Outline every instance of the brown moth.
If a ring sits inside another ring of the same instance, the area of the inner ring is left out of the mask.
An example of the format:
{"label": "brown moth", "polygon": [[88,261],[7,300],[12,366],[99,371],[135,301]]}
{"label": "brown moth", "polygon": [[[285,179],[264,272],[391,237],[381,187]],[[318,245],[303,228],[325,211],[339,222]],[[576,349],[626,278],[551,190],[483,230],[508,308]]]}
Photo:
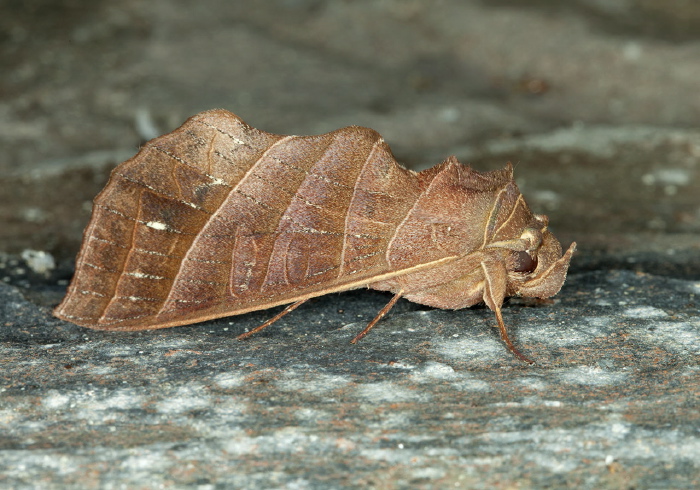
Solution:
{"label": "brown moth", "polygon": [[325,294],[365,287],[394,293],[394,298],[353,342],[363,337],[400,297],[437,308],[461,309],[483,301],[495,313],[503,340],[517,357],[530,362],[510,343],[500,310],[505,297],[515,295],[543,298],[555,295],[563,284],[575,243],[562,255],[561,245],[547,229],[547,216],[532,214],[513,180],[511,164],[501,170],[479,173],[451,158],[418,174],[399,165],[381,136],[371,129],[353,126],[317,136],[281,136],[254,129],[226,110],[211,110],[191,117],[177,130],[148,142],[134,157],[116,167],[105,189],[97,196],[66,297],[54,312],[57,317],[89,328],[109,330],[138,330],[170,327],[289,304],[282,313],[240,338],[260,330],[309,299]]}

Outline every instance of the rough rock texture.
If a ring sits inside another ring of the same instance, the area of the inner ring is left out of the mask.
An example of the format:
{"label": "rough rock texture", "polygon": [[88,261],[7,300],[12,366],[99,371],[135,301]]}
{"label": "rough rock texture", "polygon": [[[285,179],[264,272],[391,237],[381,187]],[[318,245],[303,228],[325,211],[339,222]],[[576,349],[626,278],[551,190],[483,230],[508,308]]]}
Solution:
{"label": "rough rock texture", "polygon": [[323,298],[305,306],[255,338],[240,343],[234,336],[260,323],[268,314],[260,313],[164,331],[121,334],[90,331],[49,318],[49,310],[26,301],[10,286],[0,288],[2,382],[0,416],[4,429],[0,438],[0,484],[11,487],[52,482],[86,487],[199,485],[233,488],[321,488],[345,486],[450,488],[457,487],[691,488],[700,485],[700,410],[700,322],[697,311],[700,283],[629,272],[612,271],[575,274],[553,305],[528,305],[515,300],[505,312],[519,345],[538,362],[532,368],[515,359],[499,341],[491,313],[486,308],[456,312],[418,310],[406,303],[357,346],[348,342],[387,298],[367,290]]}
{"label": "rough rock texture", "polygon": [[[0,243],[0,447],[0,487],[87,487],[316,488],[366,486],[381,488],[461,487],[696,488],[700,485],[700,113],[700,5],[658,0],[595,1],[331,0],[93,2],[5,1],[0,7]],[[359,123],[380,131],[401,161],[419,170],[452,155],[482,171],[514,162],[518,184],[534,210],[548,214],[561,243],[579,242],[567,284],[550,305],[511,299],[504,313],[517,345],[538,362],[533,368],[519,362],[500,344],[489,310],[434,311],[403,302],[356,347],[348,342],[389,299],[378,292],[361,291],[321,298],[302,307],[257,337],[239,343],[234,336],[270,317],[271,311],[162,331],[121,334],[89,331],[51,318],[50,311],[64,293],[92,200],[115,164],[131,156],[142,142],[180,125],[190,114],[214,107],[230,109],[256,127],[279,133],[308,134]]]}

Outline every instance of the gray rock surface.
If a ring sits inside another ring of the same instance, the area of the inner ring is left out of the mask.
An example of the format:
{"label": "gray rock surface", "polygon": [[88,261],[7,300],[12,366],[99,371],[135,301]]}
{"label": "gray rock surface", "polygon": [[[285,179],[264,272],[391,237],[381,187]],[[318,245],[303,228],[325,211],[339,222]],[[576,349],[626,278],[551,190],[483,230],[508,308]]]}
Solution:
{"label": "gray rock surface", "polygon": [[[65,2],[32,0],[0,4],[0,427],[0,486],[11,488],[93,487],[308,488],[366,487],[383,488],[696,488],[700,486],[700,151],[700,6],[693,2],[631,0],[546,2],[539,0],[329,0]],[[359,345],[348,342],[389,299],[378,292],[358,291],[316,299],[245,343],[234,338],[274,314],[264,312],[156,332],[112,333],[91,331],[54,319],[49,313],[62,297],[94,198],[115,165],[134,154],[142,142],[176,127],[195,112],[216,107],[227,108],[262,130],[293,134],[319,133],[352,124],[371,126],[383,135],[400,161],[421,170],[453,154],[481,171],[515,163],[517,181],[532,208],[550,216],[551,226],[564,245],[578,241],[568,283],[550,304],[511,299],[504,312],[516,344],[538,363],[531,367],[518,362],[499,341],[492,313],[482,307],[456,312],[425,309],[404,301]]]}
{"label": "gray rock surface", "polygon": [[27,301],[11,286],[0,287],[0,358],[3,362],[0,415],[4,429],[0,438],[0,484],[11,487],[32,486],[38,481],[86,487],[183,485],[238,488],[320,488],[354,486],[447,488],[458,487],[694,488],[700,485],[700,411],[700,320],[697,313],[700,283],[622,271],[576,273],[553,304],[533,305],[513,300],[504,312],[518,344],[538,362],[531,367],[515,359],[499,341],[492,314],[484,308],[459,311],[420,310],[405,301],[361,343],[352,346],[349,341],[388,299],[377,292],[359,291],[322,298],[293,313],[259,335],[241,343],[234,337],[268,317],[269,311],[156,332],[119,333],[95,332],[50,319],[48,309]]}

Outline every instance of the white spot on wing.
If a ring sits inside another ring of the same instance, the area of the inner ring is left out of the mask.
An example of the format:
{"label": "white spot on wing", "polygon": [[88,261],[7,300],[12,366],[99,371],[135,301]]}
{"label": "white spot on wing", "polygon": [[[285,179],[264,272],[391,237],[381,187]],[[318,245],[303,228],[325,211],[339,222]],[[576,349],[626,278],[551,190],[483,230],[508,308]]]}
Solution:
{"label": "white spot on wing", "polygon": [[136,272],[126,272],[125,275],[127,275],[139,278],[148,279],[158,280],[165,279],[164,277],[160,276],[153,275],[145,273],[138,271],[134,271]]}
{"label": "white spot on wing", "polygon": [[164,223],[155,221],[148,221],[150,222],[146,222],[146,226],[150,227],[157,230],[167,230],[168,226]]}

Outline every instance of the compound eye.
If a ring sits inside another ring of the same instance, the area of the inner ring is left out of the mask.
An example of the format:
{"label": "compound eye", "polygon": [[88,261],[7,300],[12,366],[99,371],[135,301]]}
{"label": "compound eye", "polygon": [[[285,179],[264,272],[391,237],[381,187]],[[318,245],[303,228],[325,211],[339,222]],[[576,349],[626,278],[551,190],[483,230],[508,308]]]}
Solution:
{"label": "compound eye", "polygon": [[518,252],[512,252],[513,267],[510,269],[516,272],[528,274],[532,273],[537,267],[537,258],[533,259],[527,251],[522,251]]}

